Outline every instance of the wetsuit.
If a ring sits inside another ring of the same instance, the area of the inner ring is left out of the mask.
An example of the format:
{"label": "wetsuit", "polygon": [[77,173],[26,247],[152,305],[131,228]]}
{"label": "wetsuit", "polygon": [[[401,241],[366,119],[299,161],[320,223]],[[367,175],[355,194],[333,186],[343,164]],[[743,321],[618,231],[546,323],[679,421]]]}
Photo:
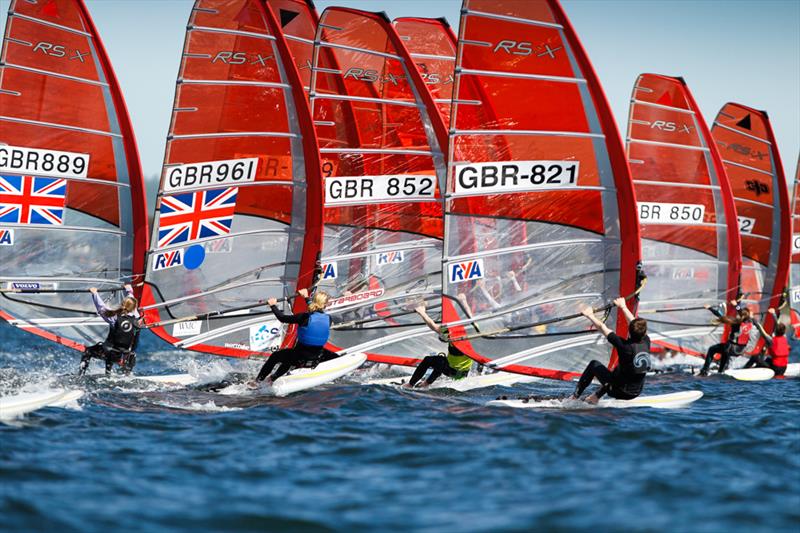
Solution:
{"label": "wetsuit", "polygon": [[297,344],[292,348],[278,350],[272,353],[262,367],[257,377],[257,381],[263,381],[273,370],[276,365],[280,365],[271,377],[273,381],[284,375],[293,368],[304,366],[314,367],[321,362],[338,357],[336,353],[324,348],[330,333],[330,316],[321,311],[286,315],[274,305],[270,308],[280,323],[299,324]]}
{"label": "wetsuit", "polygon": [[[93,301],[99,316],[109,324],[109,332],[105,341],[86,348],[80,362],[79,375],[84,375],[92,358],[102,359],[105,363],[105,371],[108,375],[115,364],[119,364],[124,373],[130,373],[135,365],[136,360],[135,351],[139,337],[139,314],[137,310],[130,314],[114,315],[112,310],[106,306],[98,294],[92,293]],[[127,291],[127,296],[133,297],[132,291]]]}
{"label": "wetsuit", "polygon": [[579,398],[595,377],[602,385],[596,394],[599,399],[607,393],[613,398],[625,400],[636,398],[642,391],[647,372],[651,366],[650,357],[650,339],[646,334],[641,341],[635,342],[629,338],[624,340],[612,332],[607,336],[608,341],[616,348],[619,362],[613,372],[597,360],[592,360],[584,371],[575,389],[575,396]]}
{"label": "wetsuit", "polygon": [[[700,373],[702,375],[707,374],[715,355],[720,354],[719,367],[720,374],[726,370],[731,356],[737,356],[743,353],[749,341],[750,331],[753,324],[749,321],[730,324],[730,333],[728,339],[723,343],[716,344],[710,347],[706,355],[705,361]],[[718,310],[711,308],[710,311],[719,318],[722,318],[722,314]]]}
{"label": "wetsuit", "polygon": [[430,385],[443,374],[454,379],[460,379],[466,376],[469,372],[474,361],[452,344],[448,342],[448,353],[447,357],[443,354],[428,356],[423,359],[417,367],[408,384],[412,387],[418,383],[429,369],[433,369],[426,382]]}

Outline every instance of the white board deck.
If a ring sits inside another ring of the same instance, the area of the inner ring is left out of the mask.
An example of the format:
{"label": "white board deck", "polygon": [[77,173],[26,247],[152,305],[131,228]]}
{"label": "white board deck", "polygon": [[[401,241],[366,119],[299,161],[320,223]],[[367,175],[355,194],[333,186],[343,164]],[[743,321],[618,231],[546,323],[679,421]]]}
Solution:
{"label": "white board deck", "polygon": [[[438,379],[429,387],[423,388],[418,390],[445,389],[449,389],[463,392],[476,389],[494,386],[509,386],[520,383],[529,383],[540,381],[541,378],[506,372],[496,372],[498,373],[480,375],[467,377],[457,380],[453,380],[443,376]],[[403,376],[399,377],[378,379],[367,381],[363,385],[393,386],[398,388],[409,381],[410,376]]]}
{"label": "white board deck", "polygon": [[663,395],[641,396],[631,400],[620,400],[609,398],[601,399],[597,405],[592,405],[580,400],[562,399],[528,400],[520,399],[494,400],[487,403],[488,405],[530,409],[581,409],[604,408],[623,408],[646,407],[665,409],[681,408],[691,404],[703,396],[702,391],[682,391]]}
{"label": "white board deck", "polygon": [[[258,391],[263,394],[272,394],[280,397],[322,385],[333,381],[353,371],[362,365],[368,359],[365,354],[358,352],[341,356],[334,359],[321,363],[314,368],[304,368],[293,370],[277,380],[271,387],[262,383]],[[229,395],[251,394],[255,392],[245,384],[233,384],[216,391],[220,394]]]}
{"label": "white board deck", "polygon": [[774,376],[774,371],[769,368],[750,368],[746,369],[742,368],[743,369],[730,369],[725,371],[723,374],[740,381],[764,381],[772,379]]}
{"label": "white board deck", "polygon": [[43,392],[22,393],[11,396],[0,398],[0,419],[8,419],[17,417],[44,407],[61,407],[78,399],[83,396],[84,392],[80,390],[73,390],[60,389]]}
{"label": "white board deck", "polygon": [[319,364],[315,368],[295,370],[275,381],[271,388],[273,393],[277,396],[284,396],[321,385],[335,380],[353,371],[362,365],[367,359],[366,354],[358,352],[357,353],[347,354]]}

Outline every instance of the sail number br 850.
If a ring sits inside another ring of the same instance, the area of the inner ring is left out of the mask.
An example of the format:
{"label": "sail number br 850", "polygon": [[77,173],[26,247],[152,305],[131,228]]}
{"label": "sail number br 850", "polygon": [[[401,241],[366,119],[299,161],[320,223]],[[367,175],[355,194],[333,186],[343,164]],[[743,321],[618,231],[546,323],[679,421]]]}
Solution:
{"label": "sail number br 850", "polygon": [[455,182],[454,193],[459,194],[478,194],[520,192],[566,187],[573,187],[578,184],[579,168],[579,161],[511,161],[509,162],[487,162],[455,165]]}
{"label": "sail number br 850", "polygon": [[345,176],[329,177],[325,179],[325,204],[330,206],[337,205],[383,202],[414,201],[432,200],[435,196],[435,175],[381,175],[379,176],[361,176],[355,177]]}
{"label": "sail number br 850", "polygon": [[699,204],[663,203],[661,202],[638,202],[638,209],[640,222],[651,224],[666,224],[697,225],[703,223],[705,205]]}

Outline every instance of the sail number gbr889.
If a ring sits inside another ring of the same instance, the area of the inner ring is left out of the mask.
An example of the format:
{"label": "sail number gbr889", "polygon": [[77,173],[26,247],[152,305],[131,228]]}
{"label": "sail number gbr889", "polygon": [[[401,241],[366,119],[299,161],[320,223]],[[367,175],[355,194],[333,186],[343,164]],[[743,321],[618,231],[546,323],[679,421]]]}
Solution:
{"label": "sail number gbr889", "polygon": [[454,194],[482,194],[533,191],[577,186],[579,171],[579,161],[510,161],[508,162],[489,162],[454,165],[455,173]]}

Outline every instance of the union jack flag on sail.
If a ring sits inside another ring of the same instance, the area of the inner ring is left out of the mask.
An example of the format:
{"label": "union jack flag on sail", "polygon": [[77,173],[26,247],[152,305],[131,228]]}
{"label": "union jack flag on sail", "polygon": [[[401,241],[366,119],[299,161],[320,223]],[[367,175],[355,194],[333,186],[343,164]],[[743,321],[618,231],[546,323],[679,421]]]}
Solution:
{"label": "union jack flag on sail", "polygon": [[230,233],[232,221],[235,210],[237,191],[236,186],[223,189],[208,190],[167,196],[161,198],[158,238],[158,246],[162,247],[189,242],[203,238],[224,236]]}
{"label": "union jack flag on sail", "polygon": [[67,180],[62,178],[53,178],[29,176],[0,175],[0,223],[40,225],[63,225]]}

